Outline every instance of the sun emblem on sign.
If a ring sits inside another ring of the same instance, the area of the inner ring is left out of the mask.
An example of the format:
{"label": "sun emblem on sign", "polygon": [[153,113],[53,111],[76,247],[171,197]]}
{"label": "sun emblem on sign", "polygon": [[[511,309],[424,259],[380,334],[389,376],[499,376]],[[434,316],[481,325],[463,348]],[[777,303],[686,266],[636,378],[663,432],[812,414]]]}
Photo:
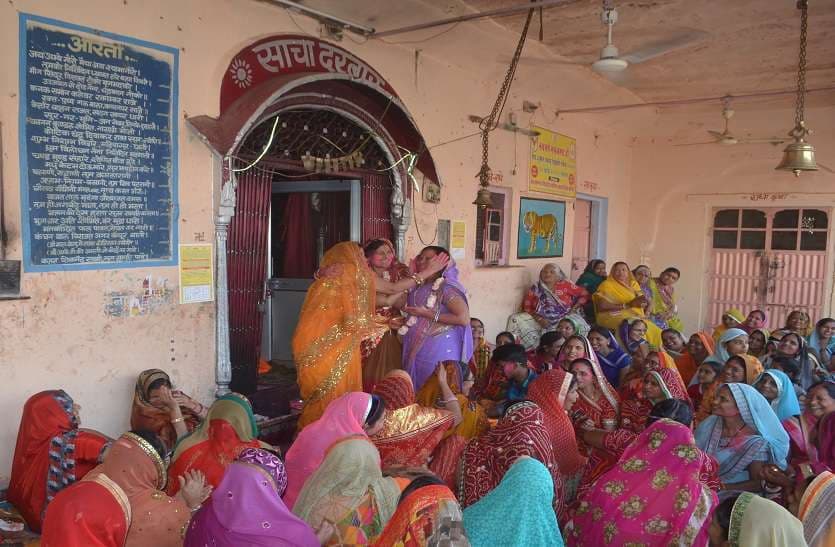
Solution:
{"label": "sun emblem on sign", "polygon": [[235,84],[241,88],[246,88],[252,84],[253,74],[251,67],[246,61],[239,59],[235,59],[230,68],[230,73]]}

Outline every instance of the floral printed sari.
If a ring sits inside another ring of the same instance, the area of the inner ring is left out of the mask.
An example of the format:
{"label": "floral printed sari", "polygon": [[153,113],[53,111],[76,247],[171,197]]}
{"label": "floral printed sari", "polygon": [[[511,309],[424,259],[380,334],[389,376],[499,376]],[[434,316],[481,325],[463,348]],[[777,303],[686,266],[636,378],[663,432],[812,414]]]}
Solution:
{"label": "floral printed sari", "polygon": [[656,422],[646,429],[623,454],[615,467],[600,477],[590,492],[579,503],[570,533],[574,545],[579,547],[609,545],[616,539],[616,545],[688,545],[704,547],[708,544],[708,532],[712,511],[717,502],[716,494],[700,478],[703,461],[707,456],[696,447],[692,433],[688,427],[671,420],[662,419]]}

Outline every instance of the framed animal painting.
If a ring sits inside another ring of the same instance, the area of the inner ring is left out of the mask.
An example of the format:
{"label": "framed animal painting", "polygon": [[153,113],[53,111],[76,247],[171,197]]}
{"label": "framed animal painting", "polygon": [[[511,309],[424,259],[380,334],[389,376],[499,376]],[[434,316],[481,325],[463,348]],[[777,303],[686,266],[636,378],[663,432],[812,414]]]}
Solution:
{"label": "framed animal painting", "polygon": [[522,197],[520,203],[517,249],[517,259],[563,257],[564,239],[566,208],[566,202],[560,201]]}

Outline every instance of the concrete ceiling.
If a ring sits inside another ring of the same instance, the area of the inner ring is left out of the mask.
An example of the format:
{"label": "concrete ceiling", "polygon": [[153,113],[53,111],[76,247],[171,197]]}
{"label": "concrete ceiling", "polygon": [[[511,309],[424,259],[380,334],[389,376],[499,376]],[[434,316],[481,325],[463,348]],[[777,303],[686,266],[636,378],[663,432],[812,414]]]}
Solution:
{"label": "concrete ceiling", "polygon": [[[795,87],[799,38],[800,14],[793,0],[656,0],[616,1],[619,18],[614,27],[613,40],[622,55],[690,33],[702,34],[700,38],[682,48],[627,68],[622,85],[647,101],[721,95],[730,92],[738,94]],[[561,7],[545,10],[543,14],[543,35],[545,45],[557,55],[571,62],[589,65],[598,58],[600,49],[605,43],[605,29],[600,20],[601,0],[580,0]],[[835,0],[810,0],[809,19],[807,84],[809,88],[835,85]],[[518,0],[469,0],[470,5],[480,11],[525,3]],[[499,24],[518,32],[523,26],[525,14],[495,19]],[[536,15],[533,35],[537,38],[539,24]]]}
{"label": "concrete ceiling", "polygon": [[[766,90],[793,89],[796,85],[796,69],[800,21],[794,0],[614,0],[620,17],[614,28],[614,41],[622,55],[689,33],[699,34],[699,38],[683,48],[629,67],[616,83],[646,101],[751,93]],[[587,70],[605,43],[605,29],[600,20],[601,0],[568,0],[568,5],[543,10],[543,45],[538,43],[539,17],[535,16],[523,57],[523,66]],[[401,0],[386,2],[375,0],[302,0],[306,5],[383,30],[475,12],[525,4],[524,0]],[[808,88],[835,86],[835,0],[809,0]],[[387,41],[408,44],[413,39],[424,46],[451,44],[456,29],[446,26],[389,37]],[[515,34],[521,31],[525,18],[523,14],[465,23],[489,28],[497,24]],[[472,58],[472,51],[466,51],[469,62],[492,66],[499,70],[509,61],[511,50],[504,57],[491,50],[484,59]],[[835,94],[827,92],[824,104],[832,104]],[[431,37],[446,30],[435,40]]]}

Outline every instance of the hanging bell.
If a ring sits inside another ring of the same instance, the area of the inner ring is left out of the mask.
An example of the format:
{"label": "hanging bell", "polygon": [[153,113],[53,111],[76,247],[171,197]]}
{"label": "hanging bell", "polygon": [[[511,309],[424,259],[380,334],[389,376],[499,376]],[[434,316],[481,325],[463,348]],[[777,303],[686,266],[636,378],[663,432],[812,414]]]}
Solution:
{"label": "hanging bell", "polygon": [[797,178],[802,171],[818,171],[815,159],[815,151],[814,146],[804,140],[804,136],[809,132],[802,123],[789,134],[795,139],[784,149],[782,161],[775,169],[777,170],[792,171]]}
{"label": "hanging bell", "polygon": [[487,187],[483,186],[478,190],[477,196],[473,204],[477,206],[482,209],[492,205],[491,194],[490,190]]}

